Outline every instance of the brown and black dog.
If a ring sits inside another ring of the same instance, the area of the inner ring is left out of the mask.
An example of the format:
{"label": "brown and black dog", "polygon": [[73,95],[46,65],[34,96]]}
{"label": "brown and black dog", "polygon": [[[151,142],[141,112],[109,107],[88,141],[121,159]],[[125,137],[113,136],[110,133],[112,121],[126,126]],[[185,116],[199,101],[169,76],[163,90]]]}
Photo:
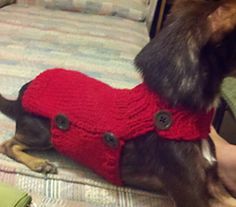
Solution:
{"label": "brown and black dog", "polygon": [[[216,103],[219,96],[220,87],[223,79],[236,71],[236,0],[176,0],[165,24],[163,29],[157,37],[150,41],[136,57],[135,64],[142,74],[145,82],[151,90],[156,92],[172,106],[181,106],[194,111],[210,109]],[[219,202],[221,206],[236,206],[234,199],[230,205],[227,199],[223,199],[224,191],[217,173],[217,162],[213,162],[215,155],[213,144],[209,138],[207,148],[211,152],[208,158],[204,155],[201,141],[186,142],[182,141],[170,141],[159,137],[154,131],[127,142],[123,149],[121,161],[121,177],[126,185],[153,191],[159,191],[161,187],[172,197],[178,207],[207,207],[212,206]],[[50,123],[48,119],[25,112],[21,103],[21,98],[28,85],[27,84],[21,88],[17,101],[7,100],[0,95],[0,111],[16,121],[16,132],[14,137],[1,145],[0,151],[10,157],[26,165],[34,171],[46,173],[56,173],[56,167],[48,161],[30,155],[24,152],[31,149],[40,150],[46,150],[52,147],[50,140]]]}

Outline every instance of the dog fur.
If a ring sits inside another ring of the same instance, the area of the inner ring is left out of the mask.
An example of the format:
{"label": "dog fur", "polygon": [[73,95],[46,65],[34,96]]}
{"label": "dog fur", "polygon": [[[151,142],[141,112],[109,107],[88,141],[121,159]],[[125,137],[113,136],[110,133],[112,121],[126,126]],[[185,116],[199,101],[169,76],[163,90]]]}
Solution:
{"label": "dog fur", "polygon": [[[236,0],[176,0],[165,25],[161,32],[142,49],[135,59],[135,64],[143,76],[144,80],[151,90],[156,92],[174,107],[180,106],[194,111],[207,110],[214,106],[218,99],[222,81],[226,77],[236,72]],[[124,147],[121,160],[121,177],[126,185],[150,191],[159,192],[163,190],[174,200],[176,207],[207,207],[219,205],[225,207],[236,206],[236,202],[225,191],[217,173],[217,163],[209,161],[204,155],[201,141],[186,142],[182,141],[170,141],[158,136],[154,131],[129,141]],[[34,171],[45,173],[56,173],[56,167],[48,161],[28,154],[26,150],[46,150],[52,147],[50,140],[50,123],[48,119],[25,112],[21,104],[21,99],[29,83],[21,88],[17,100],[12,101],[0,96],[0,111],[16,121],[16,131],[14,137],[1,145],[0,151],[10,157],[24,164]],[[214,143],[208,138],[208,150],[210,150],[210,157],[215,157]]]}

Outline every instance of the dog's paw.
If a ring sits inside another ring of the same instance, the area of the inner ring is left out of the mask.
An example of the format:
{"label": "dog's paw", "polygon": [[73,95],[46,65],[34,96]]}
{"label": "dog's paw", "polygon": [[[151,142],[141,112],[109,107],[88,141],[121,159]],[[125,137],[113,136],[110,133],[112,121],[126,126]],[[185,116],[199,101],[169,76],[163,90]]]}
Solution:
{"label": "dog's paw", "polygon": [[48,161],[49,160],[38,159],[36,160],[31,161],[33,162],[28,163],[28,167],[32,170],[38,172],[46,174],[50,173],[52,174],[56,174],[57,172],[57,167],[53,164]]}

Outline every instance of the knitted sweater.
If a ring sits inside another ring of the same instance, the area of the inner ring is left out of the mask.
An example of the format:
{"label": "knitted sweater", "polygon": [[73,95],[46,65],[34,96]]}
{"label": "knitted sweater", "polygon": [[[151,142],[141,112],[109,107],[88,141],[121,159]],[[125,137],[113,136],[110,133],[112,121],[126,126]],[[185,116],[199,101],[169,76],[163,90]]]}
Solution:
{"label": "knitted sweater", "polygon": [[[115,89],[104,83],[89,77],[79,72],[61,69],[51,69],[42,73],[31,82],[25,92],[22,99],[22,105],[26,111],[51,119],[51,140],[55,149],[64,154],[88,167],[111,182],[118,185],[122,185],[122,181],[120,177],[120,170],[119,166],[121,153],[125,143],[129,140],[152,131],[155,131],[158,135],[171,140],[197,140],[208,137],[212,116],[212,111],[208,113],[197,113],[181,109],[171,108],[159,96],[148,89],[146,85],[142,83],[132,89]],[[163,130],[158,129],[155,125],[154,117],[157,111],[169,111],[172,117],[172,123],[169,129]],[[70,126],[68,130],[61,130],[55,122],[55,117],[59,114],[63,114],[68,118]],[[118,141],[117,147],[109,147],[104,141],[103,136],[105,132],[112,132]]]}

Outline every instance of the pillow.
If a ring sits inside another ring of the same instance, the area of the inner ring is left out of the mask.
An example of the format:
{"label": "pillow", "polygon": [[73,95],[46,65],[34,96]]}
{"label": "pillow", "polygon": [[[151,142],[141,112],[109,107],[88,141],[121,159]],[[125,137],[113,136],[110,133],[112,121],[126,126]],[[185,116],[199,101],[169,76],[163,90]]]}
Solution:
{"label": "pillow", "polygon": [[6,5],[11,4],[15,2],[15,0],[0,0],[0,7],[2,7]]}
{"label": "pillow", "polygon": [[46,8],[55,9],[74,11],[82,12],[87,13],[103,15],[117,16],[137,21],[144,21],[145,19],[145,12],[146,7],[144,1],[145,0],[44,0]]}

